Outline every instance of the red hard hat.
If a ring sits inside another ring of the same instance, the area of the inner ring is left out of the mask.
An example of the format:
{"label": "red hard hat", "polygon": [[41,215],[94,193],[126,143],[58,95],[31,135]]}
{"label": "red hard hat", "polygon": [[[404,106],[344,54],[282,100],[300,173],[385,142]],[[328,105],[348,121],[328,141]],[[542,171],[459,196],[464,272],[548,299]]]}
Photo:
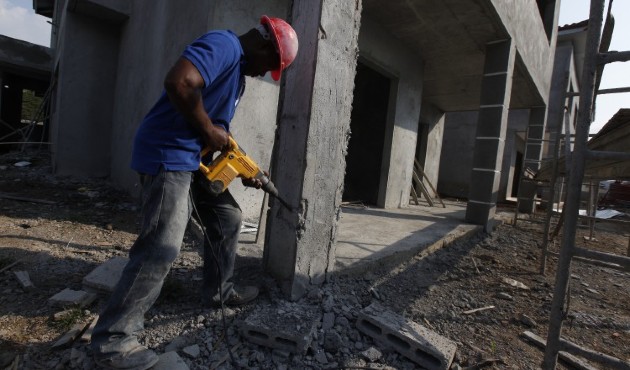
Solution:
{"label": "red hard hat", "polygon": [[260,22],[263,25],[267,26],[269,31],[273,34],[273,40],[280,57],[280,65],[278,69],[271,71],[272,78],[276,81],[280,79],[282,71],[288,67],[294,60],[298,50],[298,38],[293,28],[286,22],[282,19],[278,18],[271,18],[265,15],[263,15]]}

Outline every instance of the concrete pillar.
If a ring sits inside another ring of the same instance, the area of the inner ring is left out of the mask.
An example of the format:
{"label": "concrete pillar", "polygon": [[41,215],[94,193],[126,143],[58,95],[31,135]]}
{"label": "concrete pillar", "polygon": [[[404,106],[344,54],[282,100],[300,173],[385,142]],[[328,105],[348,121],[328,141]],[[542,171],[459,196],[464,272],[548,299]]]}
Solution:
{"label": "concrete pillar", "polygon": [[324,1],[294,0],[292,7],[292,23],[299,37],[300,49],[292,66],[285,72],[279,105],[278,126],[272,161],[272,180],[284,198],[297,209],[293,211],[286,210],[272,198],[268,213],[263,262],[266,271],[280,281],[283,291],[293,299],[301,298],[309,285],[322,283],[334,265],[336,228],[339,217],[345,167],[345,160],[351,113],[361,10],[361,1],[331,0]]}
{"label": "concrete pillar", "polygon": [[492,220],[495,213],[507,125],[515,57],[515,47],[512,40],[502,40],[486,44],[486,56],[481,90],[480,105],[473,158],[473,163],[466,216],[467,221],[476,224],[483,225],[487,232],[493,228]]}
{"label": "concrete pillar", "polygon": [[[540,169],[543,150],[543,142],[545,131],[545,125],[547,114],[547,110],[545,106],[535,107],[530,110],[529,123],[527,131],[527,137],[526,146],[523,163],[523,167],[531,170],[534,174]],[[533,212],[535,206],[534,197],[536,193],[537,187],[535,183],[531,181],[521,181],[518,191],[519,203],[519,212],[525,213],[529,213]]]}

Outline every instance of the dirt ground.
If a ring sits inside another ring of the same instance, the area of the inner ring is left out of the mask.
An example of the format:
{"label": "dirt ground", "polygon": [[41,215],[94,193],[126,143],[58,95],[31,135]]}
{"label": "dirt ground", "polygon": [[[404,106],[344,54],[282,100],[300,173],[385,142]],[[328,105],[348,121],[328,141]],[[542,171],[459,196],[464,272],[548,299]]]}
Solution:
{"label": "dirt ground", "polygon": [[[393,311],[454,341],[458,345],[452,369],[539,369],[543,351],[521,337],[526,329],[546,339],[557,258],[550,256],[546,275],[539,275],[542,222],[520,220],[517,227],[503,223],[495,232],[459,241],[427,257],[418,256],[401,264],[378,266],[362,276],[336,276],[297,302],[284,301],[274,281],[263,274],[260,267],[262,250],[249,239],[241,243],[236,269],[239,279],[256,283],[262,290],[256,303],[225,311],[228,330],[224,331],[221,310],[202,308],[198,294],[202,265],[200,242],[189,232],[156,305],[146,315],[146,328],[139,339],[158,353],[175,348],[190,368],[321,369],[412,369],[418,367],[393,350],[375,342],[355,328],[358,313],[375,300]],[[84,309],[69,310],[70,315],[59,320],[52,317],[62,309],[50,306],[47,299],[65,288],[80,290],[83,277],[100,264],[115,256],[126,256],[138,230],[138,209],[136,200],[108,185],[105,181],[54,177],[47,153],[15,153],[0,155],[0,270],[0,368],[35,369],[95,369],[87,344],[77,340],[71,347],[52,350],[51,345],[74,324],[89,322],[103,305],[104,297]],[[575,262],[572,269],[570,310],[562,335],[574,343],[630,362],[630,274],[615,269]],[[325,328],[320,321],[309,349],[304,354],[292,354],[249,343],[235,330],[246,317],[265,307],[299,311],[308,306],[333,315],[335,324]],[[630,230],[597,223],[593,240],[587,240],[588,228],[580,227],[575,242],[582,247],[623,255],[628,252]],[[14,271],[27,271],[35,288],[23,289],[14,275]],[[232,348],[235,362],[231,362],[226,348]],[[30,163],[22,168],[15,165],[23,160]],[[571,368],[560,361],[558,369]],[[558,241],[550,249],[558,251]]]}

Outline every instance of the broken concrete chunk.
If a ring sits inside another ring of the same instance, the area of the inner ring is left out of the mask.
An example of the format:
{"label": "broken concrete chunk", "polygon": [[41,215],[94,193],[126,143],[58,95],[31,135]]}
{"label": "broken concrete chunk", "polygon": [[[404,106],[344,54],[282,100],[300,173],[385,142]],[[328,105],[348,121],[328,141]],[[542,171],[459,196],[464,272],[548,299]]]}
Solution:
{"label": "broken concrete chunk", "polygon": [[360,312],[357,321],[357,326],[359,330],[375,339],[378,343],[394,349],[412,361],[429,370],[448,370],[454,358],[457,345],[453,341],[438,334],[387,309],[378,302],[374,302]]}
{"label": "broken concrete chunk", "polygon": [[169,344],[165,346],[165,352],[176,351],[186,346],[187,342],[185,338],[180,336],[178,336],[173,339]]}
{"label": "broken concrete chunk", "polygon": [[34,288],[34,286],[31,281],[29,275],[27,271],[15,271],[14,274],[16,277],[21,286],[25,289],[30,289]]}
{"label": "broken concrete chunk", "polygon": [[159,356],[159,361],[150,369],[155,370],[189,370],[188,366],[180,356],[174,351],[170,351],[163,354]]}
{"label": "broken concrete chunk", "polygon": [[97,314],[83,334],[80,339],[81,342],[85,342],[88,343],[91,341],[91,337],[93,330],[97,323],[99,317]]}
{"label": "broken concrete chunk", "polygon": [[[254,312],[241,324],[240,329],[241,335],[253,343],[294,353],[303,353],[307,350],[320,319],[319,311],[316,306],[293,303],[283,303],[279,311],[277,308],[267,307]],[[270,317],[274,317],[274,320],[269,320]]]}
{"label": "broken concrete chunk", "polygon": [[524,284],[523,283],[513,279],[509,278],[504,278],[503,277],[502,282],[509,285],[520,289],[529,290],[529,287],[528,287]]}
{"label": "broken concrete chunk", "polygon": [[62,336],[52,345],[52,349],[60,349],[65,348],[72,344],[77,337],[82,333],[86,326],[86,323],[77,323],[67,332]]}
{"label": "broken concrete chunk", "polygon": [[330,329],[334,326],[335,320],[335,314],[331,312],[326,312],[328,313],[324,313],[322,323],[322,330],[326,331]]}
{"label": "broken concrete chunk", "polygon": [[199,345],[195,344],[194,345],[188,346],[182,349],[182,352],[192,358],[197,358],[200,354],[200,349]]}
{"label": "broken concrete chunk", "polygon": [[84,289],[91,290],[101,293],[109,294],[113,291],[121,276],[122,272],[128,261],[128,258],[122,257],[114,257],[96,268],[86,276],[84,277],[83,282]]}
{"label": "broken concrete chunk", "polygon": [[362,352],[361,351],[361,356],[365,358],[366,360],[370,362],[374,362],[378,360],[382,357],[382,352],[377,349],[374,347],[369,347],[368,349]]}
{"label": "broken concrete chunk", "polygon": [[67,307],[72,306],[85,307],[95,301],[96,295],[92,293],[86,292],[81,290],[77,291],[67,288],[48,299],[49,303],[54,306]]}

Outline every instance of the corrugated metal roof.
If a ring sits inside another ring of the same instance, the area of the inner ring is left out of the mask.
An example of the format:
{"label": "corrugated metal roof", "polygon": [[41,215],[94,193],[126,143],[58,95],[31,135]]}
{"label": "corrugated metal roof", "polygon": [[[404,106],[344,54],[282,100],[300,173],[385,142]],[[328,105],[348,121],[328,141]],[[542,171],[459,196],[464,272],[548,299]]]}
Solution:
{"label": "corrugated metal roof", "polygon": [[559,31],[563,31],[573,29],[584,28],[588,27],[588,19],[587,19],[580,22],[564,25],[560,27],[559,26]]}

